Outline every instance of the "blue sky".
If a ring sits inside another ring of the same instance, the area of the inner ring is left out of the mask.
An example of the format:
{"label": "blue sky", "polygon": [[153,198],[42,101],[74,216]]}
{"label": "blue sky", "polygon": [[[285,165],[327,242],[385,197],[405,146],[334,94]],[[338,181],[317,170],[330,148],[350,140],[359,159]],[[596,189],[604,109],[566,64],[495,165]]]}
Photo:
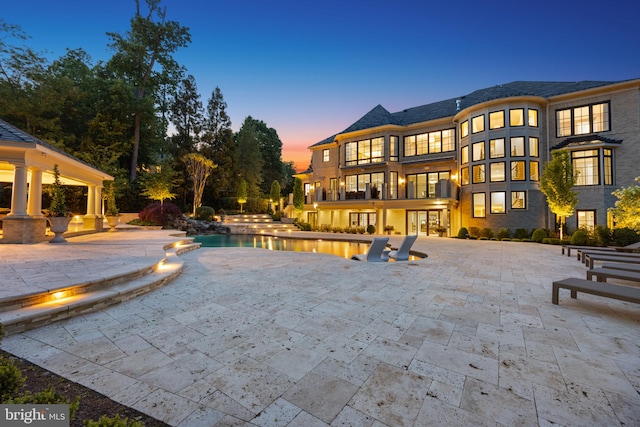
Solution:
{"label": "blue sky", "polygon": [[[467,94],[478,89],[519,80],[560,81],[640,79],[640,3],[636,0],[615,0],[600,3],[593,0],[487,1],[451,1],[435,3],[429,1],[293,0],[162,0],[167,9],[167,18],[191,29],[192,43],[175,57],[195,77],[204,105],[217,85],[227,103],[233,129],[237,130],[248,115],[276,129],[283,143],[283,160],[293,160],[299,169],[308,166],[310,155],[307,147],[344,129],[379,103],[391,112]],[[31,38],[26,44],[57,59],[68,49],[83,48],[97,61],[111,57],[106,32],[125,32],[135,11],[135,0],[88,1],[84,0],[30,0],[20,3],[3,0],[2,17],[7,23],[20,25]]]}

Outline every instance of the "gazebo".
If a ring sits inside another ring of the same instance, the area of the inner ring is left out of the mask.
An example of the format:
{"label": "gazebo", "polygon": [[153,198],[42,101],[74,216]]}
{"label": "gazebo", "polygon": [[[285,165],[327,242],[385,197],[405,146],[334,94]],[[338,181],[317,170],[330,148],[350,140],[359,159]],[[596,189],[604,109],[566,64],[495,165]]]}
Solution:
{"label": "gazebo", "polygon": [[86,214],[82,216],[84,229],[102,231],[101,196],[103,181],[115,178],[66,153],[41,140],[26,133],[0,119],[0,183],[12,183],[10,211],[4,216],[0,215],[2,223],[2,236],[0,243],[35,243],[49,239],[46,233],[47,221],[42,212],[42,185],[54,183],[53,166],[58,165],[61,182],[65,185],[87,186],[87,199]]}

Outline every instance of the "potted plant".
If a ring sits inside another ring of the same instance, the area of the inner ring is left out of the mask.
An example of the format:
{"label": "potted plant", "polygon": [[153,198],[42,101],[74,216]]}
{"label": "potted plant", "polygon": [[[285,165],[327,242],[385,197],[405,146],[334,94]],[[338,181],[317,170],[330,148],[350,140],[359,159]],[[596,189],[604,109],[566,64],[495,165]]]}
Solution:
{"label": "potted plant", "polygon": [[107,220],[108,224],[110,228],[109,232],[115,232],[119,221],[119,210],[115,202],[117,189],[115,181],[106,181],[104,184],[103,196],[106,203],[105,216]]}
{"label": "potted plant", "polygon": [[69,222],[71,221],[71,215],[66,206],[66,196],[65,189],[60,180],[59,169],[57,163],[54,166],[54,182],[50,188],[51,202],[48,210],[47,219],[50,225],[50,230],[54,233],[54,237],[49,243],[65,243],[66,239],[62,236],[68,229]]}
{"label": "potted plant", "polygon": [[440,226],[436,227],[436,232],[437,232],[439,237],[443,237],[444,234],[447,230],[447,228],[443,226]]}

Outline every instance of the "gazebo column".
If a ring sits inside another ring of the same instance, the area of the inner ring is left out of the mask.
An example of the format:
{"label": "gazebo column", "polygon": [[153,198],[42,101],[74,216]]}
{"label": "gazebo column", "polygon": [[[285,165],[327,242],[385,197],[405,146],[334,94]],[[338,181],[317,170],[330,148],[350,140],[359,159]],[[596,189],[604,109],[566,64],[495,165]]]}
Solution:
{"label": "gazebo column", "polygon": [[88,184],[87,201],[87,214],[83,216],[84,229],[94,229],[97,231],[103,231],[103,220],[100,214],[101,210],[101,187],[93,184]]}
{"label": "gazebo column", "polygon": [[33,217],[42,217],[42,169],[35,167],[28,168],[31,173],[30,177],[27,207],[28,214]]}
{"label": "gazebo column", "polygon": [[[46,219],[42,215],[36,216],[31,216],[27,211],[27,169],[25,164],[14,164],[14,178],[12,192],[11,211],[3,220],[3,233],[0,243],[34,243],[46,240]],[[35,200],[37,192],[41,195],[41,173],[38,169],[35,173],[32,171],[31,189],[35,192],[29,197],[35,199],[29,203],[30,212],[40,204]]]}

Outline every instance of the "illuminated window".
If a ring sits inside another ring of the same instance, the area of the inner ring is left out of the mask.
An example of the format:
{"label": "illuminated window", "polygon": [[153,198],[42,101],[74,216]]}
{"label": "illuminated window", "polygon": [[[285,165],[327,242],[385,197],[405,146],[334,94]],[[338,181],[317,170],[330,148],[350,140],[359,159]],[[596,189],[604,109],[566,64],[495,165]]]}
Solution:
{"label": "illuminated window", "polygon": [[463,167],[465,168],[461,168],[461,185],[468,185],[469,183],[469,168],[467,167]]}
{"label": "illuminated window", "polygon": [[510,126],[515,127],[520,126],[524,126],[524,109],[511,109],[509,112]]}
{"label": "illuminated window", "polygon": [[469,147],[467,146],[465,146],[461,148],[461,163],[464,164],[468,163],[469,161]]}
{"label": "illuminated window", "polygon": [[506,213],[506,192],[493,192],[490,194],[491,204],[491,214],[502,214]]}
{"label": "illuminated window", "polygon": [[351,142],[347,142],[345,145],[345,163],[347,166],[352,165],[374,163],[378,163],[384,161],[383,149],[384,141],[383,137]]}
{"label": "illuminated window", "polygon": [[534,109],[529,109],[528,112],[528,126],[531,127],[538,127],[538,111]]}
{"label": "illuminated window", "polygon": [[436,172],[416,174],[407,174],[407,183],[413,183],[415,195],[415,198],[432,198],[436,197],[436,193],[437,183],[441,180],[446,180],[450,179],[450,171],[445,171],[441,172]]}
{"label": "illuminated window", "polygon": [[511,157],[520,157],[525,156],[525,154],[524,137],[512,137],[510,140],[511,150],[510,148]]}
{"label": "illuminated window", "polygon": [[473,168],[473,183],[484,183],[485,181],[485,167],[484,163],[479,165],[474,165]]}
{"label": "illuminated window", "polygon": [[490,158],[500,158],[505,157],[505,142],[504,138],[502,138],[498,139],[490,140],[489,145],[490,143]]}
{"label": "illuminated window", "polygon": [[512,161],[511,164],[511,181],[522,181],[526,180],[525,163],[524,161]]}
{"label": "illuminated window", "polygon": [[491,129],[495,129],[504,128],[505,124],[504,119],[504,111],[496,111],[498,112],[493,112],[489,114],[489,128]]}
{"label": "illuminated window", "polygon": [[522,191],[515,191],[511,192],[511,209],[526,209],[526,192]]}
{"label": "illuminated window", "polygon": [[323,152],[323,162],[329,162],[329,149],[324,149]]}
{"label": "illuminated window", "polygon": [[388,189],[389,193],[389,198],[392,199],[397,199],[398,197],[398,172],[396,171],[390,171],[389,174],[389,185]]}
{"label": "illuminated window", "polygon": [[442,151],[445,152],[455,151],[456,147],[455,142],[455,129],[448,129],[442,131]]}
{"label": "illuminated window", "polygon": [[484,131],[484,115],[480,115],[472,118],[472,133],[476,133]]}
{"label": "illuminated window", "polygon": [[460,127],[461,133],[461,138],[467,137],[469,134],[469,122],[467,121],[463,121],[465,122],[462,122]]}
{"label": "illuminated window", "polygon": [[599,185],[599,150],[583,150],[581,151],[575,151],[571,153],[574,175],[576,175],[576,185],[582,186],[593,185]]}
{"label": "illuminated window", "polygon": [[539,139],[536,137],[529,137],[529,156],[532,157],[539,157]]}
{"label": "illuminated window", "polygon": [[445,152],[455,151],[455,132],[452,128],[447,130],[424,133],[415,135],[405,136],[404,140],[405,152],[406,157],[412,156],[430,154]]}
{"label": "illuminated window", "polygon": [[577,222],[577,227],[584,229],[593,229],[595,226],[596,211],[592,210],[576,210]]}
{"label": "illuminated window", "polygon": [[473,217],[486,217],[486,206],[485,193],[473,193]]}
{"label": "illuminated window", "polygon": [[410,157],[411,156],[415,156],[416,154],[416,139],[415,135],[411,135],[413,136],[405,136],[404,139],[404,156]]}
{"label": "illuminated window", "polygon": [[484,160],[485,158],[485,144],[483,140],[482,142],[478,142],[473,144],[473,161],[477,161]]}
{"label": "illuminated window", "polygon": [[530,161],[529,164],[530,171],[530,175],[529,179],[532,181],[539,181],[539,163],[536,161]]}
{"label": "illuminated window", "polygon": [[423,155],[428,153],[428,134],[420,134],[416,135],[416,155]]}
{"label": "illuminated window", "polygon": [[356,165],[357,163],[357,152],[358,146],[357,142],[347,142],[345,145],[345,163],[347,166],[350,165]]}
{"label": "illuminated window", "polygon": [[604,165],[603,176],[604,185],[613,185],[613,158],[612,160],[613,153],[611,149],[603,149],[604,160],[603,167]]}
{"label": "illuminated window", "polygon": [[398,161],[399,136],[390,136],[389,153],[390,161]]}
{"label": "illuminated window", "polygon": [[558,137],[577,135],[606,131],[610,131],[609,103],[601,103],[560,110],[556,110],[556,133]]}
{"label": "illuminated window", "polygon": [[506,180],[505,173],[505,163],[503,162],[490,163],[490,182],[502,182]]}
{"label": "illuminated window", "polygon": [[429,142],[429,153],[437,153],[442,151],[442,136],[440,132],[433,132],[428,134]]}

